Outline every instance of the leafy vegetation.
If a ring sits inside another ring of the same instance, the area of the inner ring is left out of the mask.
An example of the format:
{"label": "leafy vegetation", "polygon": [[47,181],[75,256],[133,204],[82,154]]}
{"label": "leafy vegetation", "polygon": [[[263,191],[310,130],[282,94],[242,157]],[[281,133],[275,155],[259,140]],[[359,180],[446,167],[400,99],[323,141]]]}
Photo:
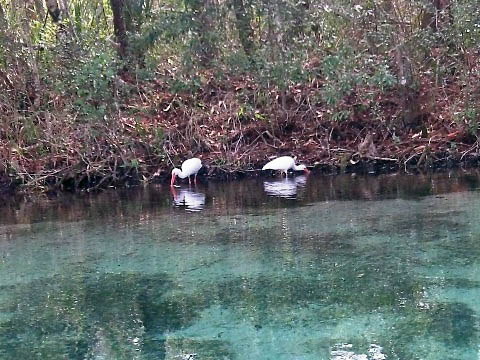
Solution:
{"label": "leafy vegetation", "polygon": [[302,1],[233,0],[224,2],[189,0],[93,0],[0,0],[0,143],[1,180],[3,184],[21,184],[37,188],[88,188],[148,179],[157,168],[166,169],[192,154],[203,156],[206,163],[227,173],[255,168],[270,155],[284,153],[295,154],[312,163],[344,168],[359,158],[393,162],[397,166],[421,166],[478,159],[480,16],[475,1],[340,0]]}

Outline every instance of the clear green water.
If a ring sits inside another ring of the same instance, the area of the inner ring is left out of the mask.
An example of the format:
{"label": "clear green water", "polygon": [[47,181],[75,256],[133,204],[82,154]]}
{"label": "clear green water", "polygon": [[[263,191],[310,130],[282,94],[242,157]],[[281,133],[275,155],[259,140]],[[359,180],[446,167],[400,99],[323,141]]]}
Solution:
{"label": "clear green water", "polygon": [[480,309],[480,198],[478,173],[474,171],[423,176],[339,177],[313,177],[293,183],[265,184],[259,180],[222,184],[199,184],[196,190],[183,187],[172,194],[165,185],[142,189],[110,191],[99,195],[7,203],[0,210],[0,359],[306,359],[365,360],[398,359],[477,359],[480,355],[479,319]]}

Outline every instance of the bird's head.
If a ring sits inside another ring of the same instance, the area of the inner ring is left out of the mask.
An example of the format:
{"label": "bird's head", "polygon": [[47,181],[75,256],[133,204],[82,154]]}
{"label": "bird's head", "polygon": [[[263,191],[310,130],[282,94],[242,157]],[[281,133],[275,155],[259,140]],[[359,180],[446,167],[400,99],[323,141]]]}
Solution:
{"label": "bird's head", "polygon": [[178,176],[181,172],[181,170],[177,168],[175,168],[172,170],[171,177],[171,181],[170,185],[173,186],[175,182],[176,176]]}
{"label": "bird's head", "polygon": [[299,165],[295,167],[295,170],[298,171],[303,171],[307,174],[311,173],[310,172],[310,171],[306,166],[302,164],[303,165]]}

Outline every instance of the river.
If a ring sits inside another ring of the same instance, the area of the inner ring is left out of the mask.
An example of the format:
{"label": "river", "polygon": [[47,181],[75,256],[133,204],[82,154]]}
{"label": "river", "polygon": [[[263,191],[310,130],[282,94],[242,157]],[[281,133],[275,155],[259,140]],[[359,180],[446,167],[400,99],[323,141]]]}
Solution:
{"label": "river", "polygon": [[479,321],[480,307],[480,172],[471,170],[418,175],[392,174],[377,176],[343,175],[253,179],[226,183],[201,181],[197,186],[172,188],[166,185],[110,190],[94,195],[63,195],[58,197],[8,201],[0,208],[0,359],[174,359],[371,360],[394,359],[477,359],[480,355]]}

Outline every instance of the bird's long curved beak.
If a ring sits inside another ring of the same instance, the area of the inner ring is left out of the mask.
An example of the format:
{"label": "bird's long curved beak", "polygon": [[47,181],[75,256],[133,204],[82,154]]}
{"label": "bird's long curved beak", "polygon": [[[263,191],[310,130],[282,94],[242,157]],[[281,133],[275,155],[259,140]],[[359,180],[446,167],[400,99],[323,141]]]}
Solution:
{"label": "bird's long curved beak", "polygon": [[174,186],[171,186],[170,189],[170,191],[174,199],[175,200],[176,200],[178,195],[176,191]]}
{"label": "bird's long curved beak", "polygon": [[176,175],[174,174],[172,174],[170,186],[174,186],[175,181],[176,177]]}

